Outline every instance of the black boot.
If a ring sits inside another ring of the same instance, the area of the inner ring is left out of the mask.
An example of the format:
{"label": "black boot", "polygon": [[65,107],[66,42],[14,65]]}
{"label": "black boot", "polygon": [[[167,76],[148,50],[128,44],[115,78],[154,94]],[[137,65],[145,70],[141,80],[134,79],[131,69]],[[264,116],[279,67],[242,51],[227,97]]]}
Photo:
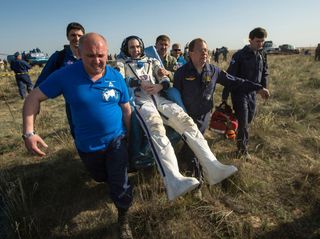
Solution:
{"label": "black boot", "polygon": [[237,158],[246,160],[250,160],[251,158],[250,154],[248,153],[247,149],[238,149],[237,154]]}
{"label": "black boot", "polygon": [[133,239],[132,233],[131,229],[129,225],[128,214],[128,209],[118,208],[118,217],[119,235],[120,239]]}

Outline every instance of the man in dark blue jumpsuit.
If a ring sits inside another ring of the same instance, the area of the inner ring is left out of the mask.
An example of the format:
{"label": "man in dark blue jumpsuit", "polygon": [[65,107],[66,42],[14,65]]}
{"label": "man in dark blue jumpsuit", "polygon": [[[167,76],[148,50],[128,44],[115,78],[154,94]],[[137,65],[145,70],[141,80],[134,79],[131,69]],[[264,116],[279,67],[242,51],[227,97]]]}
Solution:
{"label": "man in dark blue jumpsuit", "polygon": [[[204,133],[205,129],[208,128],[209,121],[213,107],[213,98],[216,85],[218,83],[228,88],[232,92],[242,92],[242,94],[248,94],[257,91],[264,98],[269,98],[269,91],[263,87],[260,83],[258,83],[232,76],[213,65],[208,63],[208,49],[206,41],[200,38],[197,38],[190,42],[189,47],[189,51],[190,61],[178,69],[174,75],[174,87],[180,91],[183,103],[185,106],[188,113],[197,125],[200,131]],[[188,167],[197,174],[197,168],[193,164],[193,168]]]}
{"label": "man in dark blue jumpsuit", "polygon": [[[84,35],[85,31],[84,27],[80,24],[76,22],[72,22],[68,24],[66,31],[67,38],[69,42],[69,45],[65,45],[63,50],[57,51],[51,55],[49,59],[38,78],[35,84],[35,87],[38,87],[41,83],[47,79],[50,74],[57,70],[61,68],[72,64],[80,58],[78,50],[79,42],[80,37]],[[74,127],[72,121],[70,110],[70,106],[66,102],[66,113],[72,136],[74,137]]]}
{"label": "man in dark blue jumpsuit", "polygon": [[35,87],[39,86],[41,82],[42,82],[47,79],[48,76],[56,70],[68,65],[72,64],[78,60],[79,58],[78,46],[80,37],[85,33],[84,27],[81,24],[74,22],[68,24],[66,31],[66,35],[69,42],[69,45],[65,45],[63,50],[59,51],[57,51],[51,55],[49,59],[38,78],[35,84]]}
{"label": "man in dark blue jumpsuit", "polygon": [[[230,63],[230,65],[227,71],[230,74],[238,77],[247,79],[255,83],[260,84],[265,88],[267,88],[268,78],[268,68],[266,56],[262,49],[267,33],[265,29],[259,27],[252,30],[249,34],[249,40],[250,44],[245,47],[234,54]],[[248,146],[249,136],[248,131],[249,125],[252,121],[255,113],[256,105],[256,91],[245,93],[242,91],[233,91],[231,94],[232,103],[239,123],[237,135],[237,147],[239,156],[251,157],[248,153]],[[227,101],[229,95],[230,89],[225,87],[222,94],[222,101]]]}
{"label": "man in dark blue jumpsuit", "polygon": [[11,71],[12,69],[15,73],[16,82],[19,90],[19,93],[22,99],[25,99],[27,95],[27,91],[29,94],[33,88],[33,86],[32,82],[28,73],[28,70],[32,68],[31,67],[26,61],[22,60],[21,54],[17,51],[14,55],[16,59],[12,61],[10,65]]}

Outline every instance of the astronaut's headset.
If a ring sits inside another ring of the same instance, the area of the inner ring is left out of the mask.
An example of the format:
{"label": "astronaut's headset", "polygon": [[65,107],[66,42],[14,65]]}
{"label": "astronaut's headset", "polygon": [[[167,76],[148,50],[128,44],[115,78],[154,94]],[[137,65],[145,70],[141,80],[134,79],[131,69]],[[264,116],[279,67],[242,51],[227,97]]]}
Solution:
{"label": "astronaut's headset", "polygon": [[133,35],[134,36],[130,36],[124,39],[121,46],[121,52],[122,52],[128,57],[130,57],[128,50],[129,50],[128,47],[128,43],[131,39],[135,39],[138,40],[141,50],[141,54],[143,57],[144,53],[144,44],[141,38],[138,37]]}

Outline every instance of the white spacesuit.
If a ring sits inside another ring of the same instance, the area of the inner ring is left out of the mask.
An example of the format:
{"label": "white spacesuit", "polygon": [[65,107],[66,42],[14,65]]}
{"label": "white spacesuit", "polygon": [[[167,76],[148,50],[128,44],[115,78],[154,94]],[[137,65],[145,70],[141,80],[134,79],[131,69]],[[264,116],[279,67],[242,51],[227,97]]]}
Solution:
{"label": "white spacesuit", "polygon": [[[132,59],[122,50],[122,59],[120,58],[118,64],[120,71],[126,79],[130,88],[133,89],[136,114],[139,121],[149,140],[154,157],[161,175],[163,177],[167,192],[168,199],[173,200],[187,192],[191,191],[199,185],[199,181],[195,178],[191,177],[184,177],[179,171],[177,160],[174,150],[166,134],[164,124],[169,126],[179,133],[195,154],[199,161],[204,171],[204,175],[210,185],[218,183],[236,172],[237,168],[233,166],[224,165],[217,161],[206,141],[194,122],[178,105],[162,97],[159,93],[152,95],[145,92],[140,86],[142,81],[146,81],[153,85],[158,83],[169,86],[169,78],[160,78],[157,74],[160,64],[158,60],[144,56],[137,59]],[[126,38],[121,48],[128,46],[124,43],[132,38],[138,39],[143,50],[143,43],[140,38],[134,36]]]}

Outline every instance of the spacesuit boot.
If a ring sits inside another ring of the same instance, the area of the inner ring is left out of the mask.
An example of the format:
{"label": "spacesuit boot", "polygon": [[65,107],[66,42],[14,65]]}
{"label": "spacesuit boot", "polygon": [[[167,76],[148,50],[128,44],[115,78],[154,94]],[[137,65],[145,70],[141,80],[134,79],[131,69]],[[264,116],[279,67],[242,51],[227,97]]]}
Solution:
{"label": "spacesuit boot", "polygon": [[162,144],[161,150],[158,146],[157,148],[157,143],[153,140],[152,140],[154,144],[156,152],[159,157],[155,156],[158,168],[163,178],[167,193],[168,199],[171,201],[184,194],[191,191],[199,186],[200,182],[196,178],[192,177],[186,177],[182,175],[179,171],[179,169],[175,153],[173,147],[168,143],[164,148]]}
{"label": "spacesuit boot", "polygon": [[150,146],[156,163],[158,167],[159,172],[163,178],[167,193],[168,198],[170,201],[175,199],[194,189],[199,186],[200,182],[196,178],[183,176],[179,171],[177,159],[173,148],[168,137],[166,135],[166,131],[162,121],[161,117],[152,101],[145,101],[142,106],[139,106],[135,109],[137,110],[136,114],[149,140]]}
{"label": "spacesuit boot", "polygon": [[205,177],[210,185],[216,184],[227,178],[233,174],[237,171],[236,167],[232,165],[225,165],[219,162],[214,155],[208,145],[207,141],[205,140],[200,132],[199,133],[198,137],[193,136],[187,132],[183,134],[186,142],[195,154],[199,161],[203,169]]}

